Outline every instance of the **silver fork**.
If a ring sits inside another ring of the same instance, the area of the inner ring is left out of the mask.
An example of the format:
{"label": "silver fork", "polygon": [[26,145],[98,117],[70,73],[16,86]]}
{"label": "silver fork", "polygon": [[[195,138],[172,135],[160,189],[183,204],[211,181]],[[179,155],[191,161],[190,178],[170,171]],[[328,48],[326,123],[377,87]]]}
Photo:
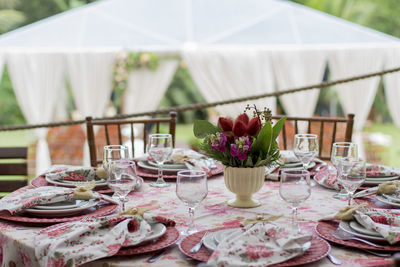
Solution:
{"label": "silver fork", "polygon": [[332,232],[333,237],[334,237],[341,240],[356,240],[364,243],[377,248],[384,248],[385,246],[374,243],[361,238],[356,237],[350,234],[345,232],[338,229],[338,230]]}
{"label": "silver fork", "polygon": [[200,241],[196,244],[190,249],[190,253],[194,253],[194,254],[198,252],[200,249],[202,245],[204,240],[208,233],[208,230],[203,236]]}

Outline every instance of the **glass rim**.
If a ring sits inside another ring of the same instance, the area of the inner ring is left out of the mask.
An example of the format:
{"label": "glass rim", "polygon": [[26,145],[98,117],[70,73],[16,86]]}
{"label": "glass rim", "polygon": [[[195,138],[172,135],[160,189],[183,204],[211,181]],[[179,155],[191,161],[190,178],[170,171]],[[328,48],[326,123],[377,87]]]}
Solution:
{"label": "glass rim", "polygon": [[104,149],[111,150],[128,149],[128,147],[124,145],[107,145],[103,147],[103,151]]}
{"label": "glass rim", "polygon": [[191,177],[196,177],[207,176],[207,173],[205,171],[201,170],[182,170],[177,172],[177,177],[186,177],[184,178]]}
{"label": "glass rim", "polygon": [[123,164],[129,165],[136,166],[136,162],[134,160],[130,159],[112,159],[107,162],[111,165],[112,164],[125,163]]}
{"label": "glass rim", "polygon": [[351,142],[337,142],[333,143],[333,146],[341,147],[345,147],[346,145],[353,146],[359,146],[355,143]]}
{"label": "glass rim", "polygon": [[153,138],[166,137],[172,137],[172,134],[164,134],[159,133],[155,134],[149,134],[149,138]]}
{"label": "glass rim", "polygon": [[339,163],[346,161],[356,163],[362,163],[366,164],[366,160],[358,158],[359,159],[355,159],[351,157],[342,157],[338,159]]}
{"label": "glass rim", "polygon": [[295,134],[295,137],[314,137],[318,138],[318,135],[316,134]]}
{"label": "glass rim", "polygon": [[309,176],[310,176],[310,172],[307,170],[295,169],[291,169],[293,170],[283,170],[281,171],[281,175],[285,174],[294,175],[300,176],[305,174]]}

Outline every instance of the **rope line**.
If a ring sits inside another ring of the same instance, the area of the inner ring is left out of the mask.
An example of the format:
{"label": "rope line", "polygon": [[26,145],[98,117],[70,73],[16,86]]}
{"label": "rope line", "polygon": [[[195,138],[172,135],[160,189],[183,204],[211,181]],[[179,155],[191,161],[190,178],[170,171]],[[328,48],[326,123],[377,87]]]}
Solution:
{"label": "rope line", "polygon": [[[289,94],[314,89],[325,89],[331,86],[355,81],[383,75],[400,71],[400,67],[385,70],[347,78],[333,81],[323,82],[318,84],[306,86],[280,91],[269,93],[260,94],[244,97],[240,97],[227,100],[219,101],[208,103],[201,103],[184,105],[151,111],[129,114],[124,114],[108,117],[94,118],[98,120],[123,119],[144,116],[150,116],[162,114],[166,114],[172,111],[179,112],[203,109],[223,105],[241,102],[263,98],[270,97],[278,97],[285,94]],[[21,130],[49,127],[70,126],[85,123],[85,120],[77,120],[73,121],[69,121],[49,123],[26,125],[4,126],[0,126],[0,131]]]}

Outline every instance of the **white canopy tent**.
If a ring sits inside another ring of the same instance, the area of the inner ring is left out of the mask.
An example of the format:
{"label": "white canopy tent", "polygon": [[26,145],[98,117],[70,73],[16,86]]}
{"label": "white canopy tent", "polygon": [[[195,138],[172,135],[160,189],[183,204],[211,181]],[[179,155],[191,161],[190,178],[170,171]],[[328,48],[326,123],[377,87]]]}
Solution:
{"label": "white canopy tent", "polygon": [[[56,69],[70,79],[76,103],[82,103],[83,89],[99,95],[103,104],[111,90],[111,83],[104,83],[100,87],[95,84],[99,81],[96,76],[104,78],[104,71],[110,64],[110,55],[123,51],[149,51],[165,55],[178,55],[183,57],[194,80],[207,101],[216,101],[230,98],[269,92],[321,82],[327,63],[333,77],[340,78],[360,73],[366,73],[393,66],[393,62],[400,62],[400,43],[398,39],[291,2],[282,0],[102,0],[43,20],[0,36],[0,64],[5,57],[7,65],[11,62],[18,68],[13,58],[21,54],[32,62],[42,60],[36,54],[53,55],[62,67]],[[129,79],[126,102],[139,103],[137,98],[146,98],[145,92],[152,92],[151,99],[155,95],[163,95],[177,66],[176,64],[161,64],[159,71],[135,70]],[[352,97],[352,87],[366,88],[366,93],[358,94],[354,101],[367,104],[359,105],[343,104],[345,111],[356,113],[356,119],[363,118],[356,128],[361,130],[378,84],[371,79],[359,84],[354,83],[337,87],[341,101]],[[312,116],[318,97],[318,90],[282,96],[281,101],[288,115]],[[387,79],[386,90],[389,95],[395,95],[400,84],[399,72]],[[244,103],[218,107],[219,112],[233,116],[244,108]],[[20,73],[12,71],[12,81],[33,79],[35,71]],[[98,107],[85,107],[82,115],[100,115]],[[394,118],[399,122],[400,112],[393,102],[389,106]],[[255,102],[263,106],[276,107],[274,98]],[[80,75],[76,72],[77,68],[91,76],[83,81],[78,81]],[[31,87],[20,84],[18,91],[33,90],[41,85]],[[158,101],[149,102],[145,107],[149,110],[157,107]],[[141,81],[133,82],[144,71],[148,75]],[[94,65],[88,63],[94,55],[99,58]],[[364,58],[369,64],[361,64],[356,58]],[[26,116],[29,123],[39,123],[37,119],[31,120]],[[355,60],[346,60],[346,54],[353,56]],[[135,107],[131,105],[128,112],[136,111]],[[38,91],[35,97],[45,97]],[[41,118],[46,122],[49,116]],[[137,110],[143,111],[141,104]]]}

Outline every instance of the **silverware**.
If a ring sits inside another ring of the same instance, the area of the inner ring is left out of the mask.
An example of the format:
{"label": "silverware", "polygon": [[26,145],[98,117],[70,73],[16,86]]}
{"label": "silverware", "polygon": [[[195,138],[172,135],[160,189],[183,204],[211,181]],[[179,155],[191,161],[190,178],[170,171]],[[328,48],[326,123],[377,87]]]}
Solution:
{"label": "silverware", "polygon": [[359,250],[361,250],[376,256],[385,258],[388,257],[392,257],[392,254],[388,253],[382,253],[366,249],[359,248],[361,249]]}
{"label": "silverware", "polygon": [[199,242],[192,247],[189,251],[189,252],[194,254],[198,252],[200,249],[202,245],[204,240],[208,233],[208,230],[203,236]]}
{"label": "silverware", "polygon": [[210,169],[216,169],[217,167],[215,164],[214,160],[210,158],[207,158],[206,162],[207,160],[207,165],[208,165]]}
{"label": "silverware", "polygon": [[345,232],[338,229],[337,231],[332,231],[332,233],[333,237],[334,237],[341,240],[356,240],[364,243],[377,248],[381,248],[385,247],[385,246],[374,243],[361,238],[359,238],[350,234]]}
{"label": "silverware", "polygon": [[328,258],[332,263],[336,265],[340,265],[342,264],[341,260],[338,259],[331,254],[329,252],[327,256]]}

